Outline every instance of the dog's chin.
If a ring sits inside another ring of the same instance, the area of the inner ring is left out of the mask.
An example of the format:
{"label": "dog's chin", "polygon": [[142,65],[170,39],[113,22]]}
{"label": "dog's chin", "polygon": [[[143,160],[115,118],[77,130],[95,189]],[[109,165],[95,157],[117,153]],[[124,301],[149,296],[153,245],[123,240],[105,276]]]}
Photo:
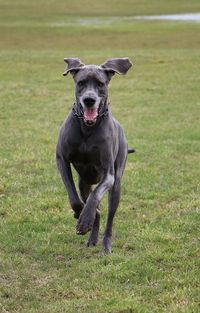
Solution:
{"label": "dog's chin", "polygon": [[92,120],[87,120],[83,119],[84,122],[86,126],[91,127],[95,125],[96,124],[96,120],[98,119]]}

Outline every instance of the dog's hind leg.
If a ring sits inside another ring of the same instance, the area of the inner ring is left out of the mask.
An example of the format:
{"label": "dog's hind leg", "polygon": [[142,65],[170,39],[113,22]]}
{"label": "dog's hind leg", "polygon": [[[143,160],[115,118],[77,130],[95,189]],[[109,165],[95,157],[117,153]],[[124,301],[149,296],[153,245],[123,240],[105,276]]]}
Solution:
{"label": "dog's hind leg", "polygon": [[80,193],[81,198],[84,203],[86,203],[88,197],[92,189],[91,190],[91,186],[85,183],[79,175],[78,177],[78,186]]}
{"label": "dog's hind leg", "polygon": [[[96,245],[98,241],[98,237],[100,222],[100,215],[99,208],[97,208],[97,210],[95,219],[89,238],[87,244],[88,247]],[[82,199],[85,204],[86,202],[88,197],[91,191],[92,190],[90,185],[88,185],[82,180],[80,176],[79,175],[78,184],[78,185],[80,193],[81,199]]]}
{"label": "dog's hind leg", "polygon": [[98,207],[97,210],[95,220],[89,237],[87,244],[88,247],[92,246],[96,246],[97,242],[98,242],[98,238],[100,223],[100,212]]}
{"label": "dog's hind leg", "polygon": [[119,204],[120,198],[121,188],[120,179],[116,179],[114,185],[110,191],[109,192],[109,197],[108,195],[109,202],[108,215],[107,220],[106,227],[103,238],[103,250],[105,254],[110,254],[111,252],[112,234],[112,230],[113,220],[117,209]]}
{"label": "dog's hind leg", "polygon": [[127,149],[124,141],[121,141],[121,145],[115,164],[115,178],[113,187],[110,189],[108,199],[108,215],[107,220],[106,227],[103,238],[103,250],[105,254],[109,254],[111,253],[112,233],[113,220],[117,209],[119,204],[121,191],[121,180],[125,166],[127,157]]}

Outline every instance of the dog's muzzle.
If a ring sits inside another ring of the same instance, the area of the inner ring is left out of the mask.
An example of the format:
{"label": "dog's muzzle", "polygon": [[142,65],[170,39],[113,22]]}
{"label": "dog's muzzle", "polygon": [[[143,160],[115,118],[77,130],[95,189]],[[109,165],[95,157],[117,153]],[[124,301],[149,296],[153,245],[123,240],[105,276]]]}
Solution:
{"label": "dog's muzzle", "polygon": [[83,105],[82,104],[83,110],[83,120],[87,126],[93,126],[96,122],[98,115],[98,109],[99,107],[97,99],[95,96],[86,96],[82,98],[82,101]]}

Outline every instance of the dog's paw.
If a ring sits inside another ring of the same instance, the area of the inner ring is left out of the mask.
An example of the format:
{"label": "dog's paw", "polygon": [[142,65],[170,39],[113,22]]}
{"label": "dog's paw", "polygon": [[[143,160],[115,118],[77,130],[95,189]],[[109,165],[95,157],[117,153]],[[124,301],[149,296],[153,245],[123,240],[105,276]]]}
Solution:
{"label": "dog's paw", "polygon": [[111,243],[112,239],[113,238],[109,237],[104,236],[103,241],[103,253],[106,255],[108,255],[112,253],[111,248]]}
{"label": "dog's paw", "polygon": [[85,217],[81,215],[80,215],[77,225],[76,229],[76,233],[79,235],[83,235],[90,231],[91,230],[93,226],[94,220],[91,216],[87,216]]}
{"label": "dog's paw", "polygon": [[92,247],[97,245],[98,241],[98,231],[93,232],[93,229],[92,231],[89,238],[87,243],[87,247]]}

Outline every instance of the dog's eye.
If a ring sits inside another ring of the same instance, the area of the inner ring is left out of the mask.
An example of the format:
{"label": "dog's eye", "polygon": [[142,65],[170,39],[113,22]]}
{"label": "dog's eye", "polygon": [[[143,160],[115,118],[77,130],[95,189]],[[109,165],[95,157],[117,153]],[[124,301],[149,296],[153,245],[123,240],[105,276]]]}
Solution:
{"label": "dog's eye", "polygon": [[105,87],[103,86],[105,85],[101,82],[99,82],[97,83],[99,88]]}
{"label": "dog's eye", "polygon": [[78,84],[79,87],[83,87],[85,83],[84,81],[79,81]]}

